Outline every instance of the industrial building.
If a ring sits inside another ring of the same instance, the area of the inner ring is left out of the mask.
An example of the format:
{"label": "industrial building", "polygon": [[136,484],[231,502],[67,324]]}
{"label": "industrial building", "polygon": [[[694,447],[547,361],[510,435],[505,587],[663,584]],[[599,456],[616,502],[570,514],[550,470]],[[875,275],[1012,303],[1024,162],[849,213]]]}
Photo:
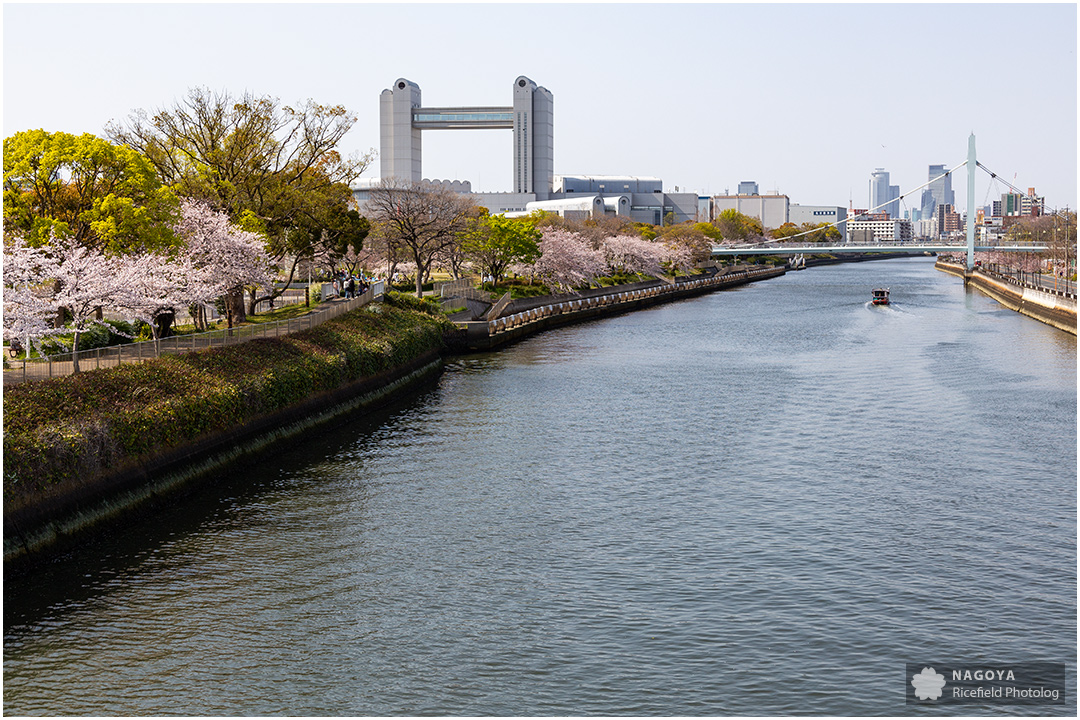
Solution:
{"label": "industrial building", "polygon": [[[658,225],[696,220],[698,216],[698,197],[696,193],[664,193],[660,178],[628,176],[554,175],[553,95],[525,76],[518,76],[513,84],[513,104],[508,106],[446,107],[422,107],[420,86],[402,77],[380,95],[380,170],[382,179],[395,178],[408,182],[426,182],[470,195],[476,203],[494,214],[519,215],[541,210],[569,217],[625,216],[634,221]],[[461,180],[427,180],[422,177],[422,131],[428,129],[508,129],[514,132],[513,152],[514,190],[506,193],[471,193],[471,183]],[[352,186],[354,196],[361,206],[380,180],[361,180]]]}
{"label": "industrial building", "polygon": [[816,225],[824,223],[831,225],[835,224],[842,237],[841,242],[848,242],[847,209],[839,206],[815,206],[795,204],[790,204],[788,211],[788,221],[798,226],[808,223]]}

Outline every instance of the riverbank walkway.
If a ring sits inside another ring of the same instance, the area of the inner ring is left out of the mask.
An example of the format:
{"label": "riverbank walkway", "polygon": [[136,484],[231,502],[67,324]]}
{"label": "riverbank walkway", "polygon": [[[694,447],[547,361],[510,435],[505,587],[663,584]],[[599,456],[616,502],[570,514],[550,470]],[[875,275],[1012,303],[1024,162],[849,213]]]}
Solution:
{"label": "riverbank walkway", "polygon": [[79,371],[118,366],[127,363],[140,363],[166,355],[174,355],[239,344],[260,338],[280,337],[317,326],[333,318],[364,306],[383,294],[385,285],[380,281],[375,283],[364,293],[354,298],[334,298],[323,302],[318,309],[295,318],[276,322],[255,324],[106,347],[72,353],[63,353],[30,360],[5,358],[3,386],[73,374],[77,363]]}

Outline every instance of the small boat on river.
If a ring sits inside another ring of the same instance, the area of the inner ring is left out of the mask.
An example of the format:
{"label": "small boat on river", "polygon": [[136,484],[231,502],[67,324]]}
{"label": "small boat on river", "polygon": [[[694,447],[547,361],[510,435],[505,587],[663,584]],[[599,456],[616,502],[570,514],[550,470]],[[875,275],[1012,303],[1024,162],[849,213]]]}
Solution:
{"label": "small boat on river", "polygon": [[879,288],[872,290],[872,305],[889,305],[889,288]]}

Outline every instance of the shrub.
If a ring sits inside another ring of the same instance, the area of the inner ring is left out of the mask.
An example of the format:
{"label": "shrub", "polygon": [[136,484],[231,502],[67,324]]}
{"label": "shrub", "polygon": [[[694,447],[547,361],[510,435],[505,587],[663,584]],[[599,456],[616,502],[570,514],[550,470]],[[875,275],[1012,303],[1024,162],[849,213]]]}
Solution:
{"label": "shrub", "polygon": [[335,389],[345,383],[400,366],[428,351],[441,348],[444,334],[454,326],[444,319],[389,303],[385,306],[370,305],[297,334],[275,339],[259,339],[238,345],[80,373],[70,376],[12,386],[4,391],[4,498],[30,497],[54,484],[85,482],[111,467],[192,441],[205,434],[226,429],[296,403],[318,392]]}
{"label": "shrub", "polygon": [[402,308],[422,312],[433,315],[441,315],[441,303],[433,297],[417,298],[414,293],[391,291],[384,295],[384,302],[392,307]]}

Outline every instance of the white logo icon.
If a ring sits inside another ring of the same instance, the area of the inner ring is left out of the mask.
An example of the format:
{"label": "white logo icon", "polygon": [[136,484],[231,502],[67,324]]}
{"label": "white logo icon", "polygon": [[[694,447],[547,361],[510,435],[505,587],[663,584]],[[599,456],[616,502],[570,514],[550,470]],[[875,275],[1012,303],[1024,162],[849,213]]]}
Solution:
{"label": "white logo icon", "polygon": [[934,668],[923,668],[920,673],[913,675],[911,683],[915,690],[915,694],[917,698],[923,700],[940,698],[945,683],[945,679],[943,675],[935,672]]}

